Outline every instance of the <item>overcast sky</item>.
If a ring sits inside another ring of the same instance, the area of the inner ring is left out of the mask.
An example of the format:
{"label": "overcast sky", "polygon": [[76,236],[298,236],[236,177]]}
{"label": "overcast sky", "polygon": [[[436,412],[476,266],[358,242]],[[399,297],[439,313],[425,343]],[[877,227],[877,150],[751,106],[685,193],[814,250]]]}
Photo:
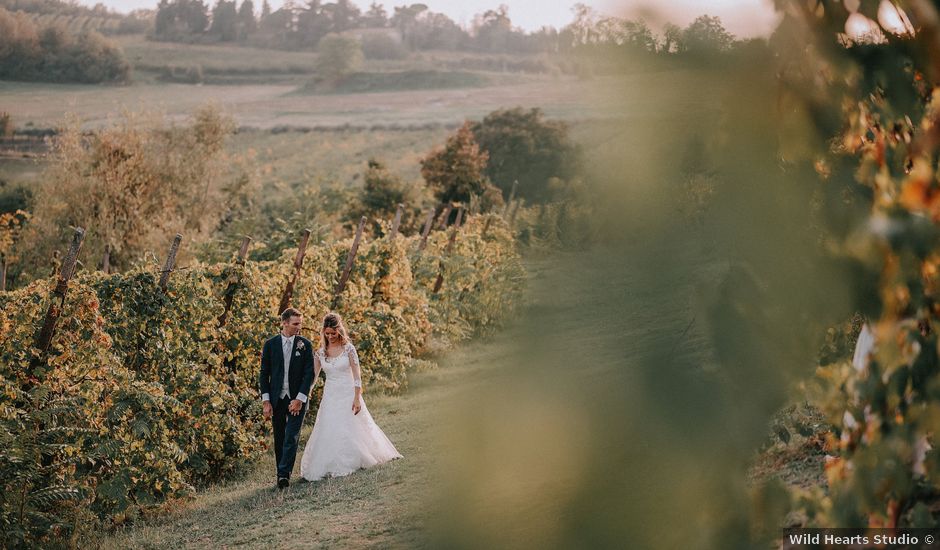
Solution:
{"label": "overcast sky", "polygon": [[[653,28],[659,28],[665,22],[673,22],[683,27],[696,17],[703,14],[719,16],[729,31],[740,37],[762,36],[770,34],[777,20],[770,0],[581,0],[604,14],[635,17],[641,13]],[[530,31],[547,25],[559,28],[570,22],[572,18],[571,8],[578,0],[401,0],[389,1],[379,1],[391,15],[393,6],[414,3],[420,1],[428,6],[433,11],[444,13],[459,23],[469,25],[475,15],[503,4],[509,6],[509,14],[513,24]],[[124,12],[139,8],[155,8],[158,0],[100,0],[106,6]],[[362,8],[366,8],[372,0],[353,0]],[[91,6],[99,2],[99,0],[79,0],[79,3]],[[282,5],[284,0],[268,0],[275,9]],[[253,0],[258,10],[262,0]],[[206,0],[210,6],[215,4],[215,0]],[[650,10],[643,6],[656,6]]]}

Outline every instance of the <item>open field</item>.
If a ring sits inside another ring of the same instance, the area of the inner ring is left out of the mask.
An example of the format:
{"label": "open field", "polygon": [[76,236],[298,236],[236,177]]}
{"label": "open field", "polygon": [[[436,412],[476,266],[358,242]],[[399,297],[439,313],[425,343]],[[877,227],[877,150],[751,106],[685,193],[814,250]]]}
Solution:
{"label": "open field", "polygon": [[43,168],[43,164],[38,159],[30,158],[2,158],[0,161],[0,180],[12,182],[17,181],[29,181],[38,178]]}
{"label": "open field", "polygon": [[[0,111],[10,111],[18,128],[41,128],[58,126],[69,116],[79,117],[87,128],[99,127],[119,119],[121,111],[157,110],[181,121],[202,105],[215,101],[246,129],[232,138],[230,148],[237,152],[253,152],[263,183],[351,182],[363,171],[368,158],[376,157],[408,180],[419,179],[419,159],[442,142],[455,126],[467,119],[479,119],[495,109],[519,106],[543,108],[548,117],[571,121],[573,138],[585,146],[589,155],[610,153],[625,144],[631,147],[644,141],[642,128],[664,123],[679,134],[690,120],[713,108],[721,92],[721,84],[695,71],[683,70],[580,81],[570,77],[529,77],[525,83],[482,88],[317,95],[300,94],[293,85],[259,85],[221,86],[156,83],[109,87],[0,82]],[[2,159],[0,163],[0,176],[10,181],[29,181],[37,177],[42,164],[32,161]],[[304,131],[274,131],[294,127]],[[623,129],[636,125],[636,133]]]}
{"label": "open field", "polygon": [[380,161],[393,173],[400,175],[408,181],[420,180],[420,160],[433,148],[444,143],[447,136],[452,130],[442,127],[425,129],[371,131],[349,130],[273,133],[269,131],[242,131],[231,138],[230,149],[236,152],[252,155],[259,169],[259,177],[263,185],[306,185],[323,182],[354,183],[366,169],[368,160],[374,158]]}
{"label": "open field", "polygon": [[294,85],[259,85],[225,86],[173,84],[139,84],[109,87],[0,82],[0,110],[10,111],[17,127],[56,127],[70,113],[78,116],[89,129],[106,124],[124,110],[159,110],[179,119],[201,106],[214,101],[233,115],[239,125],[266,128],[288,125],[312,127],[361,126],[421,126],[439,124],[457,124],[468,118],[479,118],[495,109],[514,106],[541,107],[549,117],[569,120],[608,119],[612,116],[634,117],[669,113],[681,115],[685,108],[698,109],[718,84],[707,81],[694,71],[671,71],[658,73],[581,80],[571,77],[545,77],[516,84],[476,88],[319,95],[298,94]]}
{"label": "open field", "polygon": [[[295,51],[275,50],[226,44],[204,45],[149,41],[142,35],[124,35],[113,37],[124,50],[128,60],[135,68],[134,80],[152,80],[152,73],[174,66],[200,66],[205,75],[255,77],[255,83],[268,83],[273,75],[280,81],[303,81],[315,72],[316,53],[311,51]],[[359,70],[372,73],[379,72],[443,70],[473,70],[490,74],[523,73],[573,73],[573,61],[561,62],[549,55],[504,55],[449,51],[420,51],[411,53],[402,59],[364,60]]]}
{"label": "open field", "polygon": [[262,78],[268,78],[272,75],[291,76],[295,77],[312,74],[317,55],[312,52],[271,51],[262,49],[227,46],[203,45],[148,41],[141,35],[113,37],[124,48],[125,56],[135,69],[134,80],[147,77],[144,73],[156,71],[169,66],[200,66],[205,74],[225,74],[262,75]]}

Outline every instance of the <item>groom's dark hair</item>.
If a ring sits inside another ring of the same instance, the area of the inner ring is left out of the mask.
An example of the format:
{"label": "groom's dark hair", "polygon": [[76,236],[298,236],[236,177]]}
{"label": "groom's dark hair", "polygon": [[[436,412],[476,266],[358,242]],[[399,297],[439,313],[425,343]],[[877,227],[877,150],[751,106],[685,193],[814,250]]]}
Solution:
{"label": "groom's dark hair", "polygon": [[296,316],[304,316],[301,312],[295,308],[289,307],[282,312],[280,316],[282,321],[288,321],[291,317]]}

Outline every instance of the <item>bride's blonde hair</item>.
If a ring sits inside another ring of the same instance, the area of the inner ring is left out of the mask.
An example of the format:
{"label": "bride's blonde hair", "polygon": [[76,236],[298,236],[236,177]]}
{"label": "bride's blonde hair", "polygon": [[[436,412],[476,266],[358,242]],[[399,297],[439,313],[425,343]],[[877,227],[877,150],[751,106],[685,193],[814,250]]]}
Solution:
{"label": "bride's blonde hair", "polygon": [[327,328],[331,328],[336,329],[342,339],[342,344],[350,343],[348,332],[340,315],[334,312],[330,312],[325,315],[321,324],[320,339],[320,348],[326,351],[328,343],[323,331]]}

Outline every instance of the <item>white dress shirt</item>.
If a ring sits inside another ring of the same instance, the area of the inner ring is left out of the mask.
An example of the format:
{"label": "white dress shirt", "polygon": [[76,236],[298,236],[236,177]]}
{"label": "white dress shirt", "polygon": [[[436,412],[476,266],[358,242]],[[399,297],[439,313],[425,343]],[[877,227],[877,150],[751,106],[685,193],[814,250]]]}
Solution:
{"label": "white dress shirt", "polygon": [[[282,334],[280,334],[283,353],[284,363],[284,373],[280,395],[281,400],[289,396],[289,370],[292,357],[294,337],[287,337]],[[307,403],[307,396],[299,391],[296,398],[303,403]],[[262,401],[270,401],[270,396],[267,392],[262,395]]]}

